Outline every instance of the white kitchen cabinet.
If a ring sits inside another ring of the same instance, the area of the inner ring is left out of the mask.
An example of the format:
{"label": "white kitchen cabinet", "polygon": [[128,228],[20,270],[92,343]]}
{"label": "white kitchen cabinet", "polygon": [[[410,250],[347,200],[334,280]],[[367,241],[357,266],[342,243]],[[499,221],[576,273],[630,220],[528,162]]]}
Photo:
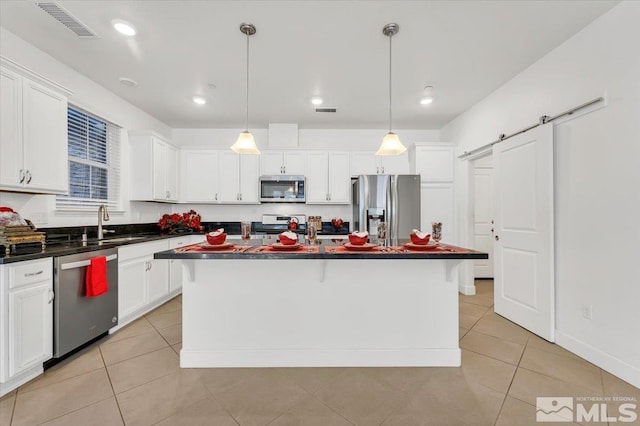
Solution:
{"label": "white kitchen cabinet", "polygon": [[453,144],[439,143],[417,143],[409,151],[411,173],[420,174],[421,178],[421,229],[427,232],[431,232],[433,222],[442,222],[442,241],[447,243],[456,244],[456,236],[455,179],[455,148]]}
{"label": "white kitchen cabinet", "polygon": [[[180,260],[171,259],[169,262],[169,292],[171,295],[179,293],[182,287],[182,261]],[[192,235],[189,236],[173,238],[169,240],[169,249],[174,249],[206,240],[203,235]]]}
{"label": "white kitchen cabinet", "polygon": [[306,173],[306,152],[302,151],[265,151],[260,156],[260,165],[261,175],[277,175],[281,174],[292,175],[299,175],[304,176]]}
{"label": "white kitchen cabinet", "polygon": [[231,151],[219,151],[219,173],[218,177],[219,187],[219,200],[221,203],[234,204],[244,204],[259,203],[259,198],[258,188],[259,182],[259,161],[258,156],[252,155],[239,155]]}
{"label": "white kitchen cabinet", "polygon": [[178,202],[178,150],[159,136],[153,133],[130,133],[131,171],[131,185],[130,192],[132,200],[170,202]]}
{"label": "white kitchen cabinet", "polygon": [[417,143],[410,149],[409,153],[411,173],[421,175],[421,182],[433,183],[444,182],[454,182],[455,176],[455,146],[451,144],[441,143],[425,144]]}
{"label": "white kitchen cabinet", "polygon": [[168,239],[150,242],[123,246],[118,249],[118,270],[119,280],[118,305],[119,327],[127,323],[169,299],[169,265],[167,260],[155,260],[152,255],[157,252],[167,250],[169,246]]}
{"label": "white kitchen cabinet", "polygon": [[16,387],[42,372],[42,363],[52,357],[53,333],[53,272],[52,257],[0,266],[0,329],[0,383],[3,391]]}
{"label": "white kitchen cabinet", "polygon": [[182,160],[180,169],[182,174],[180,180],[181,188],[180,193],[182,202],[201,203],[215,203],[219,202],[218,165],[218,151],[208,150],[182,150],[181,155]]}
{"label": "white kitchen cabinet", "polygon": [[410,167],[408,153],[404,153],[396,156],[376,156],[375,152],[359,151],[351,153],[351,157],[350,166],[351,176],[381,174],[408,174],[410,171]]}
{"label": "white kitchen cabinet", "polygon": [[308,204],[346,204],[350,203],[350,191],[349,152],[319,152],[309,152],[307,155],[307,180],[306,187]]}
{"label": "white kitchen cabinet", "polygon": [[50,81],[39,78],[27,70],[3,60],[0,69],[0,89],[2,94],[0,102],[0,152],[0,188],[14,191],[38,193],[68,193],[67,125],[67,96],[71,95],[68,90]]}

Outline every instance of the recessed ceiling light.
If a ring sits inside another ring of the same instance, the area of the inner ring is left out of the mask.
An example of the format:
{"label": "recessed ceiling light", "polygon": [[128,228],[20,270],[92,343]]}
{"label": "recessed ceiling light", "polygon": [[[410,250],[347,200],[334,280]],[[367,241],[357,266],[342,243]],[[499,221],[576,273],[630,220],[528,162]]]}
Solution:
{"label": "recessed ceiling light", "polygon": [[322,104],[323,103],[323,99],[322,98],[318,96],[315,96],[311,98],[311,102],[312,104],[317,106]]}
{"label": "recessed ceiling light", "polygon": [[423,105],[428,105],[430,104],[435,100],[431,97],[424,97],[420,100],[420,104]]}
{"label": "recessed ceiling light", "polygon": [[121,84],[130,87],[134,87],[138,85],[138,83],[134,80],[130,78],[124,77],[120,77],[119,80]]}
{"label": "recessed ceiling light", "polygon": [[205,105],[207,101],[203,97],[199,96],[194,96],[192,99],[193,102],[199,105]]}
{"label": "recessed ceiling light", "polygon": [[113,27],[119,32],[124,35],[128,36],[132,36],[136,35],[136,29],[130,24],[124,21],[120,20],[113,20],[112,23]]}

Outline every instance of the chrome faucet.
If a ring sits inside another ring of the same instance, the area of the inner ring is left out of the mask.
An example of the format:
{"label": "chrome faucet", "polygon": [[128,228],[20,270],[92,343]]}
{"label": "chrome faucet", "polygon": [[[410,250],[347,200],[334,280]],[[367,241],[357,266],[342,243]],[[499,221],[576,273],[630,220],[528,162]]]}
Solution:
{"label": "chrome faucet", "polygon": [[107,206],[103,204],[99,206],[98,211],[98,239],[103,239],[104,235],[104,233],[114,232],[116,231],[103,229],[102,222],[105,221],[109,221],[109,215],[108,213]]}

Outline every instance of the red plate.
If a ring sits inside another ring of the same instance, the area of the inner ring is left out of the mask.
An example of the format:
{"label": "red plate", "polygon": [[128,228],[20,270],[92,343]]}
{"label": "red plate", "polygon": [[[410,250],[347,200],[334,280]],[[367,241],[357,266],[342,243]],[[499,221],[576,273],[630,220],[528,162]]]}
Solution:
{"label": "red plate", "polygon": [[223,250],[228,249],[234,246],[234,243],[230,242],[226,242],[221,244],[212,245],[205,242],[200,244],[200,246],[204,249],[213,251],[216,250]]}
{"label": "red plate", "polygon": [[344,246],[347,250],[354,251],[369,251],[376,247],[378,246],[375,244],[370,243],[366,243],[363,245],[354,245],[350,243],[345,243]]}
{"label": "red plate", "polygon": [[286,251],[290,251],[299,249],[302,246],[298,243],[286,245],[281,243],[274,243],[269,246],[275,250]]}
{"label": "red plate", "polygon": [[424,251],[431,251],[439,249],[437,244],[427,244],[423,245],[415,244],[411,242],[407,242],[403,244],[404,247],[411,250]]}

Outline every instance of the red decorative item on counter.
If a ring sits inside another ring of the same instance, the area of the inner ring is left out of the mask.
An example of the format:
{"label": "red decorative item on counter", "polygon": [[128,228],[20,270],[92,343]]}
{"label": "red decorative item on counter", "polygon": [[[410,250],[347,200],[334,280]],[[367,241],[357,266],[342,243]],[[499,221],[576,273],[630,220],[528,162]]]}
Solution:
{"label": "red decorative item on counter", "polygon": [[431,235],[414,229],[412,233],[410,235],[411,242],[416,245],[427,245],[429,242]]}
{"label": "red decorative item on counter", "polygon": [[280,234],[279,235],[280,243],[284,245],[292,245],[297,243],[298,241],[298,235],[292,232],[288,231]]}
{"label": "red decorative item on counter", "polygon": [[188,212],[182,213],[164,214],[157,223],[161,231],[166,231],[171,234],[179,232],[186,232],[191,230],[195,230],[199,231],[202,230],[201,217],[195,210],[191,210]]}
{"label": "red decorative item on counter", "polygon": [[331,221],[331,222],[334,227],[336,231],[342,228],[344,223],[342,219],[340,218],[333,218]]}
{"label": "red decorative item on counter", "polygon": [[206,233],[206,238],[207,242],[211,245],[217,245],[222,244],[225,242],[227,235],[228,234],[224,233],[224,230],[225,229],[221,228],[207,234]]}
{"label": "red decorative item on counter", "polygon": [[366,244],[368,239],[368,235],[369,235],[367,231],[362,231],[364,232],[354,232],[348,235],[349,241],[350,244],[355,245],[362,245]]}

